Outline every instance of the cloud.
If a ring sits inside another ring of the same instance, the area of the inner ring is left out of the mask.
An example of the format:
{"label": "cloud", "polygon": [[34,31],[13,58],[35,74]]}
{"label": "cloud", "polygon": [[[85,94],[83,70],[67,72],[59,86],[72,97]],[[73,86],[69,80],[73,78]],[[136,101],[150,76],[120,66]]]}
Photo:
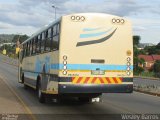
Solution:
{"label": "cloud", "polygon": [[5,22],[9,24],[12,24],[18,26],[32,26],[37,27],[41,25],[41,26],[47,23],[48,22],[48,18],[46,19],[45,15],[49,14],[48,13],[48,12],[44,10],[41,12],[40,12],[39,8],[38,8],[31,6],[26,6],[24,5],[25,3],[24,4],[20,3],[18,4],[8,4],[0,5],[0,17],[1,15],[0,20],[1,22]]}
{"label": "cloud", "polygon": [[46,0],[17,0],[19,1],[14,4],[9,3],[5,4],[0,4],[0,16],[4,17],[0,17],[0,21],[19,26],[32,26],[36,27],[44,25],[48,23],[48,21],[53,21],[54,15],[54,10],[51,6],[53,4],[57,6],[58,6],[57,13],[58,18],[62,15],[73,13],[84,12],[100,12],[122,16],[128,16],[132,15],[141,14],[141,12],[146,12],[144,11],[150,9],[156,13],[154,14],[159,13],[160,9],[154,9],[152,5],[148,3],[146,4],[139,4],[138,0],[113,0],[102,0],[100,1],[92,0]]}
{"label": "cloud", "polygon": [[0,22],[0,29],[8,29],[13,28],[13,25]]}
{"label": "cloud", "polygon": [[107,5],[108,3],[108,8],[107,6],[108,11],[112,14],[114,14],[122,16],[128,16],[133,14],[137,14],[138,13],[144,9],[148,8],[148,5],[142,4],[138,4],[140,3],[136,1],[138,0],[114,0],[114,3],[113,0],[106,0],[107,1],[105,1]]}
{"label": "cloud", "polygon": [[50,21],[54,21],[54,15],[55,9],[51,8],[52,4],[56,5],[58,7],[57,12],[57,17],[59,17],[63,15],[74,13],[85,12],[99,12],[121,16],[123,16],[130,19],[133,23],[133,30],[137,33],[147,33],[148,29],[154,31],[156,28],[156,31],[160,30],[160,21],[159,23],[160,15],[160,1],[156,0],[149,1],[143,0],[90,0],[12,0],[17,2],[4,2],[0,3],[0,32],[2,31],[9,32],[22,31],[28,34],[32,34],[34,30],[36,30],[41,27],[47,24],[49,24]]}
{"label": "cloud", "polygon": [[140,31],[145,31],[147,29],[145,27],[141,26],[133,26],[133,31],[139,32]]}

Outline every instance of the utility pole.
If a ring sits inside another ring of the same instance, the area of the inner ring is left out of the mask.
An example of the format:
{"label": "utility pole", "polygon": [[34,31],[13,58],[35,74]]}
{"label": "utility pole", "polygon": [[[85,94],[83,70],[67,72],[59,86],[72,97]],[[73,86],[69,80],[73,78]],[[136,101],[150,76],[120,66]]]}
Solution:
{"label": "utility pole", "polygon": [[52,8],[56,9],[55,10],[55,19],[56,21],[56,16],[57,12],[56,14],[57,10],[58,7],[54,5],[52,5]]}

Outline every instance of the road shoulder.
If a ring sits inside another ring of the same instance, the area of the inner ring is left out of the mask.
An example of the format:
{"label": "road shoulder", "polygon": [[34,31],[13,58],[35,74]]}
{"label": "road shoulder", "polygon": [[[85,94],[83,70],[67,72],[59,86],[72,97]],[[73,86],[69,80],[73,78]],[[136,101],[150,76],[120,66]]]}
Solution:
{"label": "road shoulder", "polygon": [[[35,119],[32,114],[28,112],[25,105],[21,99],[15,92],[6,82],[4,78],[3,80],[1,75],[0,77],[0,117],[5,117],[5,119],[7,119],[14,116],[15,117],[18,117],[19,120],[35,120]],[[15,119],[17,118],[13,118]]]}

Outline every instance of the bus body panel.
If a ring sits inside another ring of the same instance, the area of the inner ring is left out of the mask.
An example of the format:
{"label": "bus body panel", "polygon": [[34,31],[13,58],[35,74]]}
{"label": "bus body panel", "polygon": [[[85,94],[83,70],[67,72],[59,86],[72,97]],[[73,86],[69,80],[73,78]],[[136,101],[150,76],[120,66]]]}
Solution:
{"label": "bus body panel", "polygon": [[[91,92],[95,93],[96,90],[99,93],[108,93],[106,92],[114,93],[127,92],[129,93],[133,91],[133,49],[132,36],[131,23],[127,20],[116,16],[101,14],[75,14],[71,15],[62,17],[62,23],[63,29],[61,30],[60,53],[60,68],[59,78],[68,77],[66,81],[60,79],[59,88],[59,93],[80,93]],[[85,17],[85,21],[75,21],[70,19],[74,16]],[[125,20],[125,24],[114,23],[111,21],[114,19]],[[95,71],[101,71],[105,74],[97,74],[95,75],[91,73]],[[101,42],[97,41],[102,39],[102,38],[108,39]],[[129,76],[127,73],[128,66],[129,68]],[[64,60],[63,56],[64,58],[65,55],[68,59]],[[67,71],[67,74],[64,74],[63,71]],[[129,66],[127,65],[129,57]],[[63,64],[65,61],[67,64]]]}
{"label": "bus body panel", "polygon": [[[116,16],[110,16],[103,14],[102,15],[96,14],[78,14],[74,15],[66,16],[62,18],[62,22],[63,28],[61,33],[60,56],[60,63],[62,64],[60,69],[63,70],[63,56],[66,55],[67,57],[67,75],[63,75],[61,71],[59,75],[62,77],[74,77],[78,76],[89,77],[89,76],[94,77],[133,77],[133,45],[132,41],[131,24],[127,19],[124,24],[114,24],[113,25],[112,20]],[[111,34],[114,30],[116,30],[114,34],[107,40],[103,42],[99,43],[92,44],[80,46],[77,46],[78,43],[86,41],[93,41],[93,42],[106,36]],[[85,21],[81,22],[75,22],[70,19],[71,16],[83,16],[85,17]],[[96,69],[105,70],[105,74],[103,75],[91,75],[91,71]],[[131,61],[130,62],[131,75],[128,76],[126,73],[127,65],[127,58],[130,57]],[[99,33],[99,34],[103,32],[107,31],[106,34],[95,37],[91,37],[93,36]],[[128,50],[132,54],[129,56],[127,54]],[[103,61],[103,63],[98,63],[98,61]],[[118,17],[116,17],[117,19],[123,19]]]}
{"label": "bus body panel", "polygon": [[[36,88],[37,80],[38,76],[41,77],[42,86],[42,90],[45,91],[51,91],[58,92],[58,80],[54,78],[58,78],[58,74],[59,72],[58,68],[59,56],[59,52],[57,51],[53,51],[55,52],[51,52],[38,55],[26,58],[23,61],[22,68],[22,73],[24,73],[24,78],[28,80],[24,81],[26,85],[29,85],[31,87]],[[55,68],[57,69],[54,69]]]}

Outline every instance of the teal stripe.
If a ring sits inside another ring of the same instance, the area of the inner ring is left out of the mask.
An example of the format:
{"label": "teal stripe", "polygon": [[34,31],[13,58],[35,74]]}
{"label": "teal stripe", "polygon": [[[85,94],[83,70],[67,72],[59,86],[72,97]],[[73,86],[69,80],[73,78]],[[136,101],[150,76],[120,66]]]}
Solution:
{"label": "teal stripe", "polygon": [[112,28],[109,29],[109,30],[102,32],[94,33],[84,34],[80,34],[80,38],[86,38],[95,37],[103,35],[112,30]]}
{"label": "teal stripe", "polygon": [[85,32],[89,31],[93,31],[98,30],[103,28],[84,28],[83,31]]}
{"label": "teal stripe", "polygon": [[[127,69],[127,65],[106,65],[92,64],[67,64],[67,69],[70,70],[94,70],[98,69],[103,70],[126,70]],[[51,67],[51,69],[57,70],[61,69],[59,70],[62,70],[64,65],[62,64],[52,64]],[[132,69],[130,70],[133,70],[133,66],[129,67]]]}

